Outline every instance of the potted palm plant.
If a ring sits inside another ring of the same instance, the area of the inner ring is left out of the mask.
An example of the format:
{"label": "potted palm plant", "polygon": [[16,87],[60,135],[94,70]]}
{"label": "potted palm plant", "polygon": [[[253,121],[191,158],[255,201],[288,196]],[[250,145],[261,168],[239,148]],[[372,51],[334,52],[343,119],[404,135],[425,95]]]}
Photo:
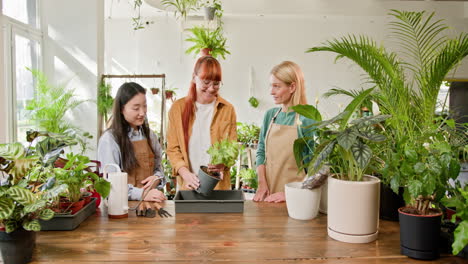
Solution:
{"label": "potted palm plant", "polygon": [[199,54],[203,56],[210,55],[215,58],[221,56],[224,60],[226,55],[231,53],[226,49],[226,42],[227,40],[225,36],[223,36],[223,32],[221,27],[217,27],[217,28],[213,30],[205,27],[200,27],[196,26],[188,30],[193,34],[185,40],[194,43],[194,45],[186,50],[186,54],[194,53],[195,55]]}
{"label": "potted palm plant", "polygon": [[[437,104],[437,96],[442,83],[447,74],[457,66],[468,54],[468,33],[462,33],[452,39],[445,34],[447,27],[442,20],[434,20],[435,13],[411,12],[392,10],[390,14],[394,19],[390,24],[392,35],[403,50],[402,55],[394,52],[390,52],[367,36],[356,36],[352,35],[329,41],[321,46],[311,48],[307,52],[327,51],[337,53],[339,58],[348,58],[360,66],[367,74],[370,82],[376,87],[371,97],[378,105],[382,113],[392,115],[385,126],[389,139],[384,158],[386,166],[382,173],[382,180],[396,192],[403,186],[406,204],[417,210],[411,213],[400,210],[400,225],[406,225],[401,222],[402,213],[410,219],[428,220],[432,218],[425,214],[430,211],[422,209],[434,202],[438,202],[445,192],[446,180],[453,176],[452,172],[460,169],[453,157],[453,149],[445,144],[448,136],[442,132],[452,122],[442,121],[435,121],[435,108]],[[401,249],[403,254],[416,258],[431,259],[438,257],[437,245],[440,220],[440,216],[434,215],[432,232],[426,227],[421,229],[401,228],[401,238],[411,237],[413,241],[418,241],[417,245],[408,245],[401,239]],[[440,157],[442,153],[445,160],[442,167]],[[428,172],[429,168],[434,166],[438,169]],[[426,238],[428,233],[434,234],[433,238]],[[421,231],[418,235],[412,231]],[[438,138],[432,136],[437,134]]]}

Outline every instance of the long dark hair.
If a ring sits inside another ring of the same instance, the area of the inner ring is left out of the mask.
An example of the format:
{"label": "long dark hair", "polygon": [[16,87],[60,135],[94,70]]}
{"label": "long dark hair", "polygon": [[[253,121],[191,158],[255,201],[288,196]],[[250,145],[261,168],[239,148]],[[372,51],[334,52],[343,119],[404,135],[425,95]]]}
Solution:
{"label": "long dark hair", "polygon": [[194,79],[195,75],[203,79],[218,81],[222,81],[222,72],[220,64],[216,59],[210,56],[205,56],[198,59],[194,67],[192,79],[190,86],[189,91],[186,97],[185,105],[182,116],[182,120],[184,135],[184,143],[188,152],[188,147],[189,137],[188,133],[190,120],[194,118],[194,108],[196,99],[196,85]]}
{"label": "long dark hair", "polygon": [[[122,113],[124,106],[135,96],[139,94],[146,94],[146,90],[139,84],[132,82],[127,82],[120,86],[114,101],[112,122],[109,129],[110,129],[120,149],[122,164],[121,164],[123,171],[128,172],[139,166],[134,151],[133,146],[128,136],[131,126],[125,119]],[[142,126],[142,130],[154,155],[154,151],[152,148],[149,125],[145,117],[145,121]]]}

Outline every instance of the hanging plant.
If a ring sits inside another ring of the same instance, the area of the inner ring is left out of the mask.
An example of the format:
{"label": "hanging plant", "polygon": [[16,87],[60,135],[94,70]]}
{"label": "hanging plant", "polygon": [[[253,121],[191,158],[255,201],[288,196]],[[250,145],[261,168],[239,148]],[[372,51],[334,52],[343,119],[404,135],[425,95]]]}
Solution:
{"label": "hanging plant", "polygon": [[252,107],[257,108],[259,104],[258,99],[252,96],[253,97],[250,97],[248,101]]}
{"label": "hanging plant", "polygon": [[194,45],[186,50],[186,54],[194,53],[196,55],[200,53],[204,49],[209,49],[212,57],[216,58],[220,55],[224,60],[226,54],[231,54],[226,48],[226,38],[223,34],[221,26],[214,30],[210,30],[209,28],[196,26],[187,30],[192,33],[192,36],[186,39],[186,41],[195,43]]}
{"label": "hanging plant", "polygon": [[103,116],[105,122],[107,122],[108,118],[108,116],[112,108],[114,100],[111,95],[111,85],[107,83],[103,80],[98,88],[98,100],[97,98],[98,113],[102,116]]}

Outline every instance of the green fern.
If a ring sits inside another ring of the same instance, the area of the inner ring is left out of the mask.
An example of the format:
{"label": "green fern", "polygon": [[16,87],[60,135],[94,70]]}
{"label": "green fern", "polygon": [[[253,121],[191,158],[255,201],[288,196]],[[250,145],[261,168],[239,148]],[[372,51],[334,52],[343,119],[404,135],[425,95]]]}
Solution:
{"label": "green fern", "polygon": [[195,43],[194,45],[186,50],[186,54],[192,53],[196,55],[203,49],[207,48],[211,50],[211,55],[215,58],[220,56],[225,59],[226,54],[231,54],[226,48],[226,43],[227,39],[223,35],[221,26],[214,30],[211,30],[205,27],[198,27],[196,26],[188,30],[192,33],[192,36],[186,39],[186,41]]}

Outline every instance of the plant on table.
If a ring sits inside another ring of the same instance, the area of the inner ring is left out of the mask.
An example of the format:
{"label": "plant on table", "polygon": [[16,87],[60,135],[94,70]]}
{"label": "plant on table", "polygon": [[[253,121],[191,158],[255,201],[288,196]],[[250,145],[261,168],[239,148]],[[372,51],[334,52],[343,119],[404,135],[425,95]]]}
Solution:
{"label": "plant on table", "polygon": [[[238,143],[234,140],[225,139],[220,141],[213,144],[207,151],[210,156],[210,160],[209,164],[215,165],[219,164],[223,164],[224,166],[228,168],[234,165],[239,155],[240,147]],[[202,168],[208,175],[216,176],[212,173]]]}

